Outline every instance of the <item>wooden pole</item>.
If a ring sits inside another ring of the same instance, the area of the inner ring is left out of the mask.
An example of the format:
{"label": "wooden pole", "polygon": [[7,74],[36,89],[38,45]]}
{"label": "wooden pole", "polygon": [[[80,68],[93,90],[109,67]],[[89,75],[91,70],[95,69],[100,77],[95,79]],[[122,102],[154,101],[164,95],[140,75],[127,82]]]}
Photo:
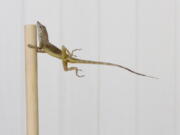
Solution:
{"label": "wooden pole", "polygon": [[36,46],[37,46],[37,40],[36,35],[37,37],[36,26],[34,25],[25,25],[24,29],[25,45],[25,63],[26,81],[26,111],[27,131],[27,135],[38,135],[39,133],[39,129],[38,110],[38,90],[37,73],[37,51],[36,53],[35,49],[29,48],[28,45],[29,44]]}

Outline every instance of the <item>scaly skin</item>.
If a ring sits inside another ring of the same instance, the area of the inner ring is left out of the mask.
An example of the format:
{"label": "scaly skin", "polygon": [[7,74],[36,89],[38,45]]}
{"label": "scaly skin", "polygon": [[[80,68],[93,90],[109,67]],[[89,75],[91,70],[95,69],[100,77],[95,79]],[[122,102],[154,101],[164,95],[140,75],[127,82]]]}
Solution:
{"label": "scaly skin", "polygon": [[31,46],[33,45],[28,45],[29,47],[37,50],[37,52],[44,53],[46,53],[52,56],[62,60],[63,66],[65,71],[70,71],[74,70],[75,71],[77,76],[79,77],[83,77],[85,75],[80,75],[79,76],[78,71],[81,71],[81,69],[79,69],[76,67],[68,67],[68,63],[72,63],[87,64],[94,64],[103,65],[114,66],[125,69],[126,70],[137,75],[153,78],[154,78],[158,79],[156,77],[150,76],[140,73],[134,71],[126,67],[120,65],[107,62],[96,61],[86,60],[79,59],[75,58],[74,52],[82,49],[76,49],[71,52],[64,46],[60,49],[55,46],[49,42],[48,33],[45,26],[41,24],[41,23],[37,21],[37,27],[39,42],[39,46],[37,47]]}

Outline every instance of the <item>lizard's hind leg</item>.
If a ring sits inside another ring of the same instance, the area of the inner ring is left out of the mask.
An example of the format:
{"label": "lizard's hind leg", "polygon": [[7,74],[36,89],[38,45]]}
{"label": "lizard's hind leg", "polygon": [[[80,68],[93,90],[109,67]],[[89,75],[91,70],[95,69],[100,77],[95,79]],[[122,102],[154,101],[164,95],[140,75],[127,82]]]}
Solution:
{"label": "lizard's hind leg", "polygon": [[68,63],[65,61],[63,61],[63,65],[64,71],[71,71],[75,70],[76,76],[80,77],[84,77],[84,75],[80,75],[79,76],[78,71],[82,71],[83,70],[76,68],[78,67],[68,67]]}
{"label": "lizard's hind leg", "polygon": [[74,57],[72,56],[76,57],[78,56],[74,55],[74,52],[77,51],[81,51],[83,49],[79,48],[81,49],[75,49],[71,51],[70,56],[70,57]]}
{"label": "lizard's hind leg", "polygon": [[78,56],[74,55],[74,52],[77,51],[81,51],[83,49],[79,48],[81,49],[75,49],[70,52],[63,44],[62,49],[62,51],[67,55],[70,57],[76,57]]}

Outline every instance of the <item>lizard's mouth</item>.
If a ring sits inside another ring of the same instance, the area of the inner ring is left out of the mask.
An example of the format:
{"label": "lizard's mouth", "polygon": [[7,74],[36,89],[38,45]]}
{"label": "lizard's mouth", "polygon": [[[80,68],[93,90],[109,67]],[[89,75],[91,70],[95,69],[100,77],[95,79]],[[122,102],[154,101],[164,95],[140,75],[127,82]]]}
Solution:
{"label": "lizard's mouth", "polygon": [[41,24],[38,20],[37,22],[37,26],[40,26]]}
{"label": "lizard's mouth", "polygon": [[38,20],[36,24],[37,26],[37,30],[39,34],[41,31],[41,24]]}

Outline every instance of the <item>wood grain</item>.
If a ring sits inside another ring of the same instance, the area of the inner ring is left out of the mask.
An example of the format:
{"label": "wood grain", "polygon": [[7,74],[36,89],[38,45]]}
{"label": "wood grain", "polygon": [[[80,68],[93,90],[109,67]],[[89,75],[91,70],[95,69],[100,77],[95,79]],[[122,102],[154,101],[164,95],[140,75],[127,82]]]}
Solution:
{"label": "wood grain", "polygon": [[34,47],[37,43],[36,34],[36,26],[34,25],[26,25],[25,28],[25,62],[26,80],[26,89],[27,107],[27,135],[38,135],[39,130],[38,125],[38,91],[37,74],[37,54],[35,50],[35,49],[28,48],[28,44],[34,45]]}

